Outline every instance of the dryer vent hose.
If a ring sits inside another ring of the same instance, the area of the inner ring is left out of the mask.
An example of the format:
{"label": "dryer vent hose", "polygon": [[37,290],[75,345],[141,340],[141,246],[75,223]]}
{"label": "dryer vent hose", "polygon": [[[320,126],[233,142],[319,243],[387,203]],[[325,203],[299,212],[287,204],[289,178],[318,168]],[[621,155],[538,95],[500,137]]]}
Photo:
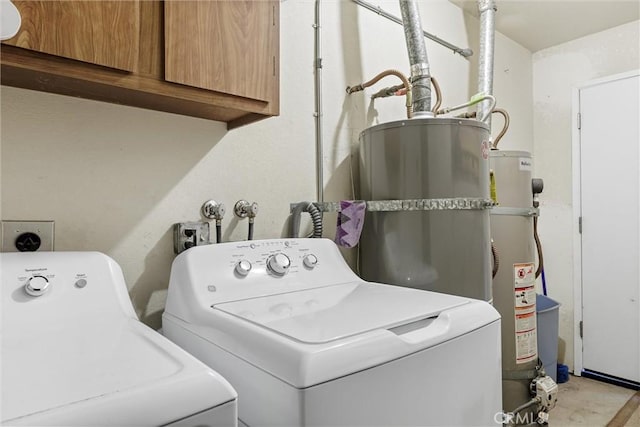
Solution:
{"label": "dryer vent hose", "polygon": [[292,213],[291,224],[291,237],[295,238],[299,237],[300,229],[300,217],[302,212],[307,212],[310,214],[313,224],[313,232],[311,237],[316,238],[321,238],[322,234],[323,224],[322,213],[312,202],[301,202],[297,204]]}

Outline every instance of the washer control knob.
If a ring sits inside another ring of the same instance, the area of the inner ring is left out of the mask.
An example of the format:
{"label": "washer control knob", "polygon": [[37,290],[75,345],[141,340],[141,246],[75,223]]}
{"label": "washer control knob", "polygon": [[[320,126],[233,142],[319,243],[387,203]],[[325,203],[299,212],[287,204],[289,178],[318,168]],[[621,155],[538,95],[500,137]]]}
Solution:
{"label": "washer control knob", "polygon": [[30,278],[25,285],[24,289],[25,289],[26,293],[32,296],[37,297],[42,295],[48,291],[50,286],[48,279],[43,276],[36,275]]}
{"label": "washer control knob", "polygon": [[288,256],[282,253],[277,253],[277,254],[270,256],[267,261],[267,265],[269,269],[275,274],[280,276],[284,276],[288,271],[291,265],[291,262]]}
{"label": "washer control knob", "polygon": [[252,266],[250,262],[245,259],[241,259],[243,260],[238,261],[235,266],[235,271],[238,275],[243,276],[247,276],[251,270]]}
{"label": "washer control knob", "polygon": [[317,257],[313,254],[308,254],[303,257],[303,262],[304,266],[310,269],[312,269],[317,265],[318,261]]}

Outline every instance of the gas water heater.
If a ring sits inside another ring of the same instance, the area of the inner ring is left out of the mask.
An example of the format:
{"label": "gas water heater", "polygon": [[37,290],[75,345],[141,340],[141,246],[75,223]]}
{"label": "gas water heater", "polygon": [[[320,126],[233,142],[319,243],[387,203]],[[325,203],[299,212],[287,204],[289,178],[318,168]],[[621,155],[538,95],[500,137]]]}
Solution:
{"label": "gas water heater", "polygon": [[[449,118],[417,118],[382,124],[365,129],[360,136],[360,174],[361,198],[381,205],[379,210],[367,212],[360,244],[360,273],[367,280],[463,296],[491,301],[491,261],[489,223],[489,210],[491,203],[489,196],[489,133],[487,125],[476,120]],[[394,200],[401,206],[392,210]],[[385,200],[391,209],[384,209]]]}
{"label": "gas water heater", "polygon": [[490,154],[491,193],[496,205],[491,211],[491,233],[495,250],[499,259],[499,267],[493,279],[493,304],[502,317],[502,386],[504,411],[513,417],[509,425],[534,425],[545,418],[557,399],[557,384],[545,374],[538,359],[535,282],[538,268],[535,263],[535,252],[533,222],[537,214],[537,194],[542,191],[542,180],[532,178],[532,158],[530,153],[523,151],[492,150]]}

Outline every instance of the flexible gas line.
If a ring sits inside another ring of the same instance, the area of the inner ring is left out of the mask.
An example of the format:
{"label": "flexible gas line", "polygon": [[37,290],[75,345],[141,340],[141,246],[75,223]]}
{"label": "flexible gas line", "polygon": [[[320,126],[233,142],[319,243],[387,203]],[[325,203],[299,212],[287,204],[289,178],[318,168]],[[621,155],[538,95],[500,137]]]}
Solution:
{"label": "flexible gas line", "polygon": [[491,239],[491,249],[493,261],[492,276],[492,278],[495,278],[499,270],[500,265],[499,254],[497,249],[493,241],[493,239]]}
{"label": "flexible gas line", "polygon": [[[533,232],[538,258],[538,266],[535,273],[535,278],[537,279],[543,271],[544,267],[544,263],[543,252],[541,242],[538,233],[538,216],[536,215],[533,219]],[[533,179],[532,182],[533,204],[534,209],[539,207],[539,195],[543,189],[543,181],[540,179]]]}
{"label": "flexible gas line", "polygon": [[499,108],[495,108],[492,110],[492,114],[497,113],[501,114],[504,118],[504,125],[502,130],[501,131],[497,136],[492,146],[492,149],[497,149],[498,144],[501,139],[506,133],[509,127],[510,123],[510,118],[508,113],[506,110]]}
{"label": "flexible gas line", "polygon": [[380,73],[370,80],[360,84],[354,86],[350,86],[346,88],[347,95],[352,93],[364,90],[364,88],[371,86],[376,83],[383,78],[390,75],[394,75],[399,78],[400,78],[406,91],[406,102],[407,118],[411,118],[413,114],[412,109],[412,93],[411,84],[404,74],[397,70],[389,69],[391,70],[386,70]]}
{"label": "flexible gas line", "polygon": [[[379,98],[394,96],[403,96],[406,94],[406,90],[404,84],[400,84],[402,85],[398,85],[382,89],[371,96],[372,99]],[[432,111],[435,115],[440,107],[442,103],[442,95],[440,87],[435,77],[431,76],[430,77],[436,97],[436,104],[433,106]]]}
{"label": "flexible gas line", "polygon": [[[495,140],[492,145],[492,149],[497,150],[497,146],[502,137],[506,134],[510,124],[510,117],[507,111],[503,109],[499,108],[494,108],[491,112],[492,114],[497,113],[501,114],[504,118],[504,123],[503,127],[501,131],[497,136]],[[474,118],[477,116],[477,112],[466,112],[468,113],[461,114],[455,117],[466,118]]]}
{"label": "flexible gas line", "polygon": [[[492,111],[495,107],[496,102],[495,97],[483,93],[479,93],[471,97],[471,99],[466,103],[451,107],[447,107],[443,109],[437,111],[437,114],[446,114],[450,112],[458,110],[472,106],[486,100],[490,100],[491,104],[489,109],[487,115],[490,115]],[[484,122],[486,121],[486,117],[482,117],[477,120]]]}

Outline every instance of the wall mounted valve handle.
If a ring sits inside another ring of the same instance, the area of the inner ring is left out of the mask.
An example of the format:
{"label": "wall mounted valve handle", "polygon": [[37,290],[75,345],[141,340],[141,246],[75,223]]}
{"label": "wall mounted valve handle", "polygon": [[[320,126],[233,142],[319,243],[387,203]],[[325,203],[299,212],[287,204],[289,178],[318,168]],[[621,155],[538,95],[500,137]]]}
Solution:
{"label": "wall mounted valve handle", "polygon": [[214,200],[208,200],[202,205],[201,211],[203,216],[209,219],[222,220],[226,212],[226,208],[223,203],[219,203]]}
{"label": "wall mounted valve handle", "polygon": [[250,204],[248,201],[244,200],[238,200],[234,206],[234,212],[237,217],[242,218],[240,219],[245,218],[249,216]]}

